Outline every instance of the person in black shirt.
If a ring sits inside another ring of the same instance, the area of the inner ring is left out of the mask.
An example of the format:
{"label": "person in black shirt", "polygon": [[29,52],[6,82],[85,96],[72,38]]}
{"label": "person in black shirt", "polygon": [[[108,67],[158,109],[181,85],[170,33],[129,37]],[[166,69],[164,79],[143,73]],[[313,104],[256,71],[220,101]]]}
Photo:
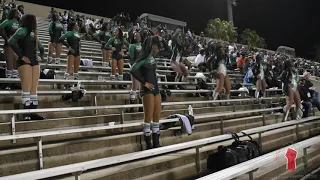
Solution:
{"label": "person in black shirt", "polygon": [[[20,77],[22,89],[22,103],[25,109],[36,109],[38,105],[38,100],[37,91],[39,80],[40,74],[40,70],[39,61],[43,58],[44,52],[44,48],[37,36],[37,26],[36,17],[28,13],[23,20],[19,29],[15,33],[9,40],[8,43],[9,45],[18,57],[17,63],[17,67]],[[24,120],[40,120],[45,119],[37,114],[24,114]],[[37,54],[38,49],[40,50],[40,58]]]}
{"label": "person in black shirt", "polygon": [[[139,57],[136,62],[132,67],[131,72],[132,76],[136,79],[141,83],[142,97],[144,113],[144,120],[143,131],[145,136],[145,140],[147,145],[147,149],[155,148],[160,147],[159,139],[160,131],[160,126],[159,121],[162,108],[161,105],[162,100],[161,97],[157,80],[157,76],[156,71],[157,66],[155,57],[161,47],[160,41],[165,44],[161,37],[156,36],[152,36],[147,38],[144,42],[142,46],[142,50]],[[152,133],[153,145],[152,147],[151,140],[151,132],[150,128],[152,128]]]}
{"label": "person in black shirt", "polygon": [[312,107],[313,106],[311,100],[311,96],[308,89],[304,84],[303,80],[301,80],[299,81],[298,90],[300,95],[301,101],[301,103],[305,110],[302,117],[304,118],[309,117]]}

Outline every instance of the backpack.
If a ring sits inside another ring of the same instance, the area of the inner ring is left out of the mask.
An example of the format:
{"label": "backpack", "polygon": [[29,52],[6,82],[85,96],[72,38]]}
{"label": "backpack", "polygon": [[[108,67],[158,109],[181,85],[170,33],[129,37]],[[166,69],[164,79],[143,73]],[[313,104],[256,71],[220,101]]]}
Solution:
{"label": "backpack", "polygon": [[261,151],[261,149],[259,145],[256,141],[252,140],[251,136],[248,135],[244,133],[242,133],[250,138],[250,140],[248,141],[240,141],[238,135],[235,133],[230,133],[235,141],[229,146],[219,146],[218,148],[218,152],[214,153],[210,155],[209,156],[207,160],[207,167],[208,169],[218,171],[232,166],[241,163],[259,156]]}

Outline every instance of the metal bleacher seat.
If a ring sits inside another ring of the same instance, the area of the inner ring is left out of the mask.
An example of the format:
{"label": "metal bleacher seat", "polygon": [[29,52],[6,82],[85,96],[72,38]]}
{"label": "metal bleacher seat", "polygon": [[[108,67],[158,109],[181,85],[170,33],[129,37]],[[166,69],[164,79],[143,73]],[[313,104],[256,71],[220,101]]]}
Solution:
{"label": "metal bleacher seat", "polygon": [[[72,174],[77,179],[79,179],[81,174],[89,170],[131,161],[135,161],[143,159],[184,150],[193,148],[196,149],[196,154],[195,158],[197,171],[200,171],[200,163],[199,150],[200,148],[209,144],[215,143],[232,139],[232,135],[226,134],[222,135],[193,141],[192,141],[169,146],[159,148],[140,152],[126,154],[112,157],[79,163],[36,171],[5,177],[3,178],[7,180],[19,180],[22,178],[33,179],[52,178],[61,175]],[[273,152],[257,158],[218,172],[218,173],[201,178],[202,180],[207,179],[228,180],[248,172],[251,172],[257,168],[271,162],[274,158],[274,152]],[[298,126],[301,124],[313,122],[320,119],[320,117],[312,117],[302,120],[282,123],[275,125],[271,125],[244,131],[242,131],[250,135],[258,133],[261,134],[261,133],[277,129],[293,126]],[[320,143],[320,136],[315,137],[295,144],[301,148],[307,148],[315,144]],[[23,135],[21,136],[9,136],[0,138],[0,140],[8,140],[28,137],[28,135]],[[42,135],[54,135],[51,133],[40,133],[38,134],[30,134],[29,137],[38,137]],[[244,135],[240,133],[238,134],[241,138]],[[250,180],[254,178],[251,173]]]}

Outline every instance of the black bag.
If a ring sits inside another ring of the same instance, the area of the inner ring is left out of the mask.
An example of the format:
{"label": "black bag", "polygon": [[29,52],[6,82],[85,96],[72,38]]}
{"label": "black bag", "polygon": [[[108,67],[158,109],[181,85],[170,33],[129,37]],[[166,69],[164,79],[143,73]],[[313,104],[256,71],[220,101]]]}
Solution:
{"label": "black bag", "polygon": [[40,72],[40,79],[54,79],[55,73],[55,71],[51,69],[42,69]]}
{"label": "black bag", "polygon": [[252,140],[251,136],[248,135],[244,133],[243,134],[248,136],[251,140],[247,141],[240,141],[238,135],[235,133],[231,133],[232,136],[235,141],[229,146],[219,146],[218,148],[218,152],[210,155],[209,156],[207,160],[207,168],[213,170],[218,171],[232,166],[246,161],[250,159],[254,158],[260,155],[260,149],[259,144],[255,141]]}
{"label": "black bag", "polygon": [[247,155],[248,159],[252,159],[259,156],[261,152],[261,147],[260,147],[258,142],[254,141],[251,136],[243,132],[240,132],[251,139],[247,141],[240,141],[238,136],[237,134],[233,134],[237,137],[238,141],[233,142],[235,143],[234,146],[243,146],[248,150],[248,154]]}

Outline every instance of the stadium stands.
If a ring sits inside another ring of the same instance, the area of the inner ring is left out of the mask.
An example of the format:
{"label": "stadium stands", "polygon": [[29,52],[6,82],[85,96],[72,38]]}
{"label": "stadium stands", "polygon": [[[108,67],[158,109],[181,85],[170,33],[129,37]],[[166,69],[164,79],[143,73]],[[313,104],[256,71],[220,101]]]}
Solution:
{"label": "stadium stands", "polygon": [[[141,129],[143,115],[141,112],[127,113],[126,109],[143,107],[140,104],[126,105],[129,97],[129,86],[127,90],[109,90],[110,85],[131,85],[131,81],[111,81],[107,78],[111,68],[101,66],[100,44],[92,41],[82,41],[81,57],[93,60],[94,66],[88,67],[82,66],[80,74],[80,81],[59,79],[58,75],[63,73],[65,69],[65,59],[62,64],[56,65],[42,63],[40,68],[51,68],[56,69],[56,79],[49,80],[41,79],[39,89],[39,110],[20,110],[18,101],[16,97],[20,96],[20,91],[0,91],[0,101],[3,108],[0,113],[0,179],[41,179],[45,178],[72,179],[76,178],[89,179],[183,179],[197,176],[203,173],[207,173],[206,160],[209,154],[216,150],[218,146],[222,144],[227,145],[231,143],[231,136],[225,133],[229,131],[236,132],[245,132],[258,140],[263,152],[267,154],[247,162],[238,165],[202,178],[217,179],[230,179],[251,171],[271,161],[275,152],[268,153],[293,143],[303,149],[320,142],[319,136],[320,130],[319,120],[320,116],[316,116],[296,121],[281,122],[282,114],[277,112],[282,109],[280,103],[284,97],[277,94],[260,99],[265,103],[255,103],[256,99],[250,98],[245,90],[234,90],[230,92],[241,95],[233,96],[231,100],[221,100],[213,101],[205,97],[186,97],[187,93],[212,93],[212,90],[195,90],[197,68],[191,70],[188,83],[167,82],[167,76],[172,72],[168,59],[158,59],[159,77],[164,80],[159,85],[174,85],[179,84],[188,86],[187,90],[171,90],[172,95],[163,104],[162,118],[161,123],[176,123],[179,119],[166,119],[167,115],[188,113],[188,105],[192,106],[195,117],[195,130],[191,136],[181,134],[179,124],[161,132],[161,141],[162,148],[146,150]],[[71,90],[58,90],[58,84],[74,84],[79,82],[86,88],[86,95],[77,102],[61,102],[61,95],[71,94]],[[48,22],[44,19],[38,18],[40,40],[46,48],[47,54],[48,28]],[[19,121],[19,115],[27,113],[41,113],[47,118],[42,121]],[[233,82],[242,83],[242,75],[235,71],[231,75]],[[19,83],[18,79],[5,79],[0,79],[0,83]],[[309,159],[311,163],[319,164],[319,157]],[[269,88],[268,92],[277,92],[282,90]],[[66,58],[66,48],[64,48],[62,57]],[[212,106],[212,103],[220,103],[222,106]],[[224,106],[225,102],[230,102],[232,106]],[[253,84],[241,84],[246,87]],[[260,178],[268,177],[260,174]],[[207,84],[214,86],[215,82]],[[1,47],[4,40],[0,40]],[[315,155],[316,149],[311,152]],[[104,80],[99,80],[100,75]]]}

